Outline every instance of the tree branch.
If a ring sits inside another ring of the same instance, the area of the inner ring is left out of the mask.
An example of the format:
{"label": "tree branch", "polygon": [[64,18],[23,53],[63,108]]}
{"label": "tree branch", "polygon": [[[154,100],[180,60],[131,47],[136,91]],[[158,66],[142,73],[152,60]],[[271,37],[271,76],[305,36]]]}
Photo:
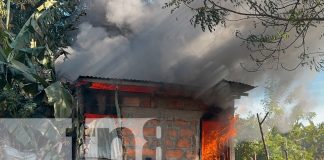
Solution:
{"label": "tree branch", "polygon": [[[237,11],[224,7],[221,6],[210,0],[208,0],[211,4],[223,10],[236,14],[246,16],[264,17],[272,18],[273,19],[284,21],[291,21],[291,19],[272,15],[264,13],[255,14],[251,13],[245,13]],[[310,18],[296,18],[293,20],[297,22],[306,21],[324,21],[324,17],[312,17]]]}
{"label": "tree branch", "polygon": [[266,159],[269,160],[269,156],[268,149],[267,149],[264,137],[264,134],[262,129],[262,125],[267,116],[268,116],[269,112],[267,112],[265,116],[261,122],[260,119],[258,112],[257,115],[258,123],[260,131],[263,144],[264,150],[266,155]]}

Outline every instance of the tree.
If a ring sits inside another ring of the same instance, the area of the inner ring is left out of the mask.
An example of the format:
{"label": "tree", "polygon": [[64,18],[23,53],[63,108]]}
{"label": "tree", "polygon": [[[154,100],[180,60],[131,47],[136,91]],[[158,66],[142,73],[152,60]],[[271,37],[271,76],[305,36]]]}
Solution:
{"label": "tree", "polygon": [[[269,153],[269,160],[305,159],[303,160],[323,159],[324,153],[323,154],[324,136],[324,123],[316,125],[314,124],[313,119],[316,114],[311,112],[309,113],[302,113],[296,117],[298,119],[291,120],[290,124],[285,124],[285,126],[291,125],[291,129],[285,132],[279,131],[277,126],[284,122],[280,121],[282,115],[283,117],[283,109],[274,93],[272,89],[275,83],[271,82],[266,88],[265,96],[262,103],[265,112],[269,113],[269,116],[265,119],[263,127],[265,143]],[[237,138],[242,140],[236,144],[236,159],[240,160],[261,159],[267,159],[264,149],[263,143],[260,137],[260,133],[258,130],[258,121],[256,116],[252,114],[246,118],[242,118],[237,122],[238,134]],[[306,120],[308,121],[308,125],[304,125]]]}
{"label": "tree", "polygon": [[[40,108],[39,116],[52,117],[66,117],[70,116],[72,108],[72,98],[67,87],[57,81],[54,64],[56,60],[59,56],[69,54],[63,49],[70,44],[68,32],[74,29],[73,25],[76,21],[82,12],[78,5],[78,0],[69,1],[65,0],[56,1],[50,0],[7,0],[7,2],[1,1],[0,8],[2,18],[0,22],[0,36],[1,41],[0,56],[0,92],[6,91],[17,94],[17,96],[22,97],[35,103],[35,111]],[[44,108],[48,109],[52,106],[54,106],[52,115],[44,114]]]}
{"label": "tree", "polygon": [[[82,8],[78,7],[79,0],[8,0],[6,1],[0,1],[0,83],[0,117],[17,118],[43,117],[50,118],[64,118],[71,117],[73,102],[73,98],[67,85],[58,81],[55,72],[55,61],[59,56],[69,54],[63,49],[70,45],[69,32],[74,29],[73,25],[83,13]],[[18,144],[5,144],[18,149],[26,149],[41,153],[41,159],[65,159],[62,157],[58,157],[55,149],[58,146],[64,145],[58,137],[58,129],[49,120],[43,119],[44,124],[38,124],[36,127],[24,122],[10,124],[6,123],[5,119],[0,119],[0,125],[1,133],[8,132],[9,136],[14,138]],[[35,144],[40,139],[44,140],[45,149]],[[0,159],[13,159],[8,157],[3,158],[1,153]],[[50,134],[52,137],[45,137]]]}
{"label": "tree", "polygon": [[[172,8],[171,13],[180,7],[184,6],[192,10],[194,14],[190,21],[194,27],[200,26],[203,31],[208,30],[211,32],[215,31],[216,27],[220,25],[226,26],[227,22],[234,21],[238,22],[249,21],[254,24],[254,29],[247,34],[236,31],[236,37],[240,38],[247,47],[253,53],[249,55],[255,66],[251,67],[241,64],[242,67],[249,71],[257,71],[269,67],[278,69],[282,68],[286,70],[294,70],[301,66],[307,66],[311,69],[315,69],[316,71],[320,71],[324,69],[324,65],[323,52],[309,50],[307,42],[307,37],[312,29],[320,26],[324,20],[324,3],[320,0],[232,0],[228,1],[216,0],[169,0],[162,8]],[[293,67],[286,66],[283,56],[287,54],[287,49],[297,49],[296,53],[289,56],[294,56],[299,59]],[[318,34],[320,39],[323,35]]]}
{"label": "tree", "polygon": [[[270,159],[276,160],[297,159],[313,160],[314,159],[324,159],[323,148],[323,135],[324,129],[323,127],[324,123],[315,125],[312,120],[314,114],[308,118],[309,125],[303,125],[302,121],[304,118],[295,121],[291,130],[286,133],[282,133],[278,131],[275,127],[267,126],[266,130],[268,130],[265,137],[265,141],[267,145],[269,151],[269,155]],[[256,138],[252,140],[244,141],[237,143],[235,150],[236,150],[236,159],[240,160],[261,159],[266,159],[264,152],[262,141]],[[240,120],[241,125],[245,123],[251,125],[251,121],[256,121],[255,116],[251,116]],[[257,126],[254,122],[255,127]]]}

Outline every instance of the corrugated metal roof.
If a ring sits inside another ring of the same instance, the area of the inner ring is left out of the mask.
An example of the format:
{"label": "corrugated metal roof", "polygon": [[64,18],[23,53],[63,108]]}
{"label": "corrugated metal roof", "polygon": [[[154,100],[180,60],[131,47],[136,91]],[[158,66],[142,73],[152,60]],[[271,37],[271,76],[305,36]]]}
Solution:
{"label": "corrugated metal roof", "polygon": [[[108,80],[119,81],[137,82],[140,83],[151,83],[155,84],[170,85],[190,86],[193,87],[200,87],[195,85],[179,84],[175,83],[163,82],[147,80],[130,79],[118,78],[105,77],[89,76],[79,76],[78,80],[79,79],[87,78],[92,79]],[[222,80],[216,84],[216,85],[223,82],[226,82],[230,84],[238,85],[242,87],[249,88],[249,90],[254,89],[256,86],[249,85],[244,83],[233,81],[224,79]]]}
{"label": "corrugated metal roof", "polygon": [[107,80],[125,81],[134,82],[141,82],[150,83],[163,84],[178,85],[182,85],[180,84],[173,83],[163,82],[156,81],[146,80],[131,79],[119,78],[104,77],[90,76],[79,76],[78,80],[79,79],[86,78],[94,79]]}
{"label": "corrugated metal roof", "polygon": [[[191,90],[191,91],[196,90],[200,90],[202,86],[192,85],[188,85],[172,83],[159,82],[146,80],[129,79],[109,78],[90,76],[81,76],[77,79],[79,80],[83,80],[95,82],[99,80],[100,81],[104,83],[109,83],[125,85],[133,85],[154,86],[161,86],[171,88],[181,88],[188,91]],[[218,90],[218,92],[223,92],[218,88],[221,88],[225,87],[229,85],[231,91],[233,95],[245,95],[244,93],[251,90],[255,88],[255,86],[253,86],[239,82],[231,81],[224,79],[214,85],[210,88],[208,89],[214,90]]]}

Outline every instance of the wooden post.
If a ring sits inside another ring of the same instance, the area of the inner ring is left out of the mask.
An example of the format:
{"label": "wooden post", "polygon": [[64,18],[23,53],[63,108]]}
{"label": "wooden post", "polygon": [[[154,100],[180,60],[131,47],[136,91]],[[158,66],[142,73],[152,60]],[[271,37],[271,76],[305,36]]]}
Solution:
{"label": "wooden post", "polygon": [[122,159],[126,159],[126,146],[124,144],[123,140],[124,140],[122,132],[122,119],[121,121],[122,116],[121,109],[119,105],[118,90],[118,86],[115,90],[115,104],[118,120],[117,118],[118,124],[120,126],[117,126],[121,128],[118,131],[119,136],[122,140],[121,144],[122,146],[123,153],[122,154]]}
{"label": "wooden post", "polygon": [[267,116],[268,116],[269,112],[267,112],[265,116],[262,120],[261,122],[260,119],[258,112],[257,115],[258,123],[260,131],[263,144],[264,150],[266,155],[266,159],[269,160],[269,155],[266,145],[264,138],[264,134],[262,129],[262,125]]}
{"label": "wooden post", "polygon": [[286,145],[284,149],[285,156],[285,160],[288,160],[288,154],[287,143],[287,139],[285,139],[286,143],[285,145]]}

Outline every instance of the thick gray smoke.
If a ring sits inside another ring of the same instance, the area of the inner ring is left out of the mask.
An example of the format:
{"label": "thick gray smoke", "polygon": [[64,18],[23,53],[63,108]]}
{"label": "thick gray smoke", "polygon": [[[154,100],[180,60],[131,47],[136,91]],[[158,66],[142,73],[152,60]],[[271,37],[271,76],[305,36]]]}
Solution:
{"label": "thick gray smoke", "polygon": [[[250,73],[241,68],[240,63],[251,63],[248,58],[249,52],[245,47],[240,45],[241,41],[235,37],[235,31],[239,30],[244,33],[250,30],[253,26],[248,23],[235,23],[227,24],[226,28],[222,27],[218,27],[216,31],[212,33],[208,32],[202,32],[200,28],[195,28],[189,24],[189,20],[193,14],[192,11],[186,8],[181,8],[171,15],[169,9],[162,9],[162,5],[165,1],[145,0],[92,0],[87,3],[87,16],[83,17],[75,42],[69,50],[72,54],[67,61],[57,63],[58,74],[62,77],[70,80],[74,80],[80,75],[148,80],[200,85],[208,85],[213,84],[224,78],[262,87],[266,81],[275,80],[279,84],[276,90],[277,97],[288,97],[294,90],[302,85],[307,85],[315,74],[306,69],[302,69],[291,72],[272,70],[267,70],[254,73]],[[309,104],[304,99],[299,102],[298,98],[305,97],[304,92],[299,92],[294,96],[297,99],[296,106]],[[287,64],[293,64],[296,60],[292,58],[287,58]]]}
{"label": "thick gray smoke", "polygon": [[243,47],[233,47],[239,46],[241,42],[232,38],[236,29],[244,29],[244,26],[230,26],[226,29],[220,27],[215,33],[203,32],[198,28],[193,28],[189,23],[192,14],[189,9],[182,9],[174,14],[170,15],[170,10],[166,9],[161,9],[161,4],[157,3],[150,3],[139,0],[128,1],[112,0],[108,1],[102,0],[95,0],[88,4],[88,14],[80,25],[80,31],[77,36],[76,42],[72,47],[72,54],[71,58],[58,66],[59,74],[66,78],[74,80],[80,75],[90,75],[106,77],[128,78],[185,83],[198,83],[212,80],[216,78],[224,78],[223,74],[219,74],[219,72],[227,72],[234,67],[239,68],[239,62],[245,58],[247,50]]}

